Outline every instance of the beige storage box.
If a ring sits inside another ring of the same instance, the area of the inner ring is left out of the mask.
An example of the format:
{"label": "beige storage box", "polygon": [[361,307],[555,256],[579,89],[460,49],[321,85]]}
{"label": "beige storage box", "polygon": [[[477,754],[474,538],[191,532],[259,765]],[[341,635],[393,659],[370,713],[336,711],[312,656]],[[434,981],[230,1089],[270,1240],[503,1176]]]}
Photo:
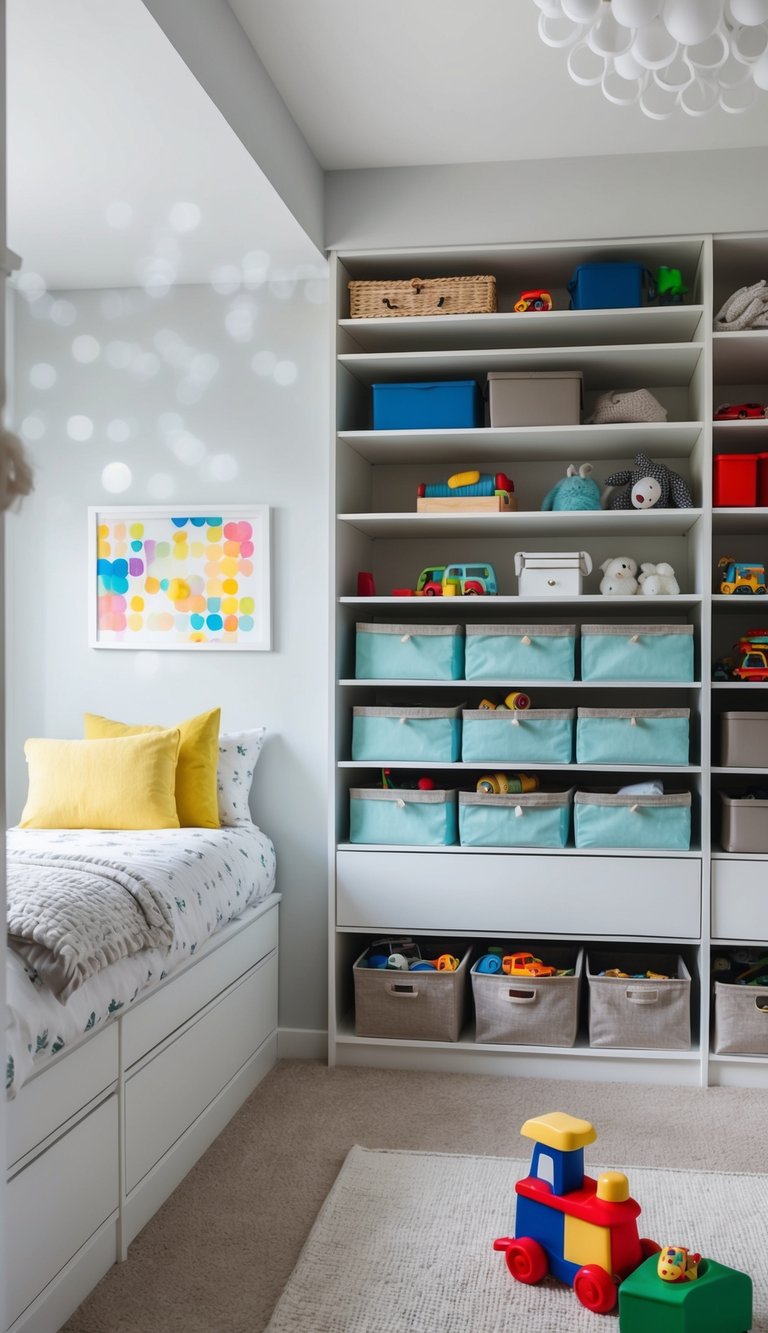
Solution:
{"label": "beige storage box", "polygon": [[[614,950],[604,953],[589,952],[587,966],[589,1005],[589,1046],[631,1049],[690,1049],[691,1040],[690,996],[691,977],[683,959],[676,955],[622,954]],[[598,975],[607,969],[618,969],[629,974],[627,979]],[[649,972],[664,974],[667,979],[641,978],[635,974]]]}
{"label": "beige storage box", "polygon": [[721,791],[722,815],[721,841],[723,849],[728,852],[768,854],[768,799],[760,799],[745,797],[732,797]]}
{"label": "beige storage box", "polygon": [[491,427],[535,426],[542,425],[579,424],[581,415],[582,371],[504,372],[488,372],[488,378]]}
{"label": "beige storage box", "polygon": [[768,769],[768,711],[756,712],[726,711],[721,716],[721,766],[732,767],[754,769]]}
{"label": "beige storage box", "polygon": [[714,1053],[719,1054],[743,1054],[768,1055],[768,986],[738,985],[716,982],[714,988]]}
{"label": "beige storage box", "polygon": [[[367,950],[357,959],[353,967],[355,1004],[355,1035],[365,1037],[452,1042],[458,1041],[464,1023],[467,983],[471,954],[470,948],[463,953],[457,971],[402,971],[365,967]],[[436,946],[432,955],[422,942],[421,949],[422,957],[428,959],[453,950],[444,945]]]}
{"label": "beige storage box", "polygon": [[[575,1044],[579,1017],[579,997],[583,968],[583,950],[548,948],[544,950],[533,948],[531,952],[544,963],[562,969],[574,969],[574,975],[549,977],[513,976],[502,973],[487,974],[477,971],[477,963],[472,967],[471,976],[476,1019],[476,1042],[482,1043],[516,1044],[571,1047]],[[508,945],[507,952],[519,952],[519,944]]]}

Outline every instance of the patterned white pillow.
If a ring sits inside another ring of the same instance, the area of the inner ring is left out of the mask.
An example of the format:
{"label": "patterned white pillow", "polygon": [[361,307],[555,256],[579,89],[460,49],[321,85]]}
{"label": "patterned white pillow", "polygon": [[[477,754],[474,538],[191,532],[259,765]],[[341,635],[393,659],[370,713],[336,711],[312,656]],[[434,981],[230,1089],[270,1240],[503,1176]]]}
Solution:
{"label": "patterned white pillow", "polygon": [[217,776],[218,811],[221,825],[227,827],[251,821],[249,799],[256,763],[262,748],[267,728],[262,726],[247,731],[220,734],[218,745],[219,752]]}

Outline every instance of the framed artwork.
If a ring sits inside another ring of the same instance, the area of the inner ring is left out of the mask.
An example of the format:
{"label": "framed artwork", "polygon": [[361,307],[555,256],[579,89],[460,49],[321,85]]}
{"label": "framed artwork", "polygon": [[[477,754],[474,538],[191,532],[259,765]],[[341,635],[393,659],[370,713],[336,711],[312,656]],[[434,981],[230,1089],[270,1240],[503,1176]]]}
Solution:
{"label": "framed artwork", "polygon": [[213,507],[191,506],[114,506],[89,508],[89,645],[94,648],[208,651],[268,650],[271,646],[270,587],[270,512],[268,506],[243,504]]}

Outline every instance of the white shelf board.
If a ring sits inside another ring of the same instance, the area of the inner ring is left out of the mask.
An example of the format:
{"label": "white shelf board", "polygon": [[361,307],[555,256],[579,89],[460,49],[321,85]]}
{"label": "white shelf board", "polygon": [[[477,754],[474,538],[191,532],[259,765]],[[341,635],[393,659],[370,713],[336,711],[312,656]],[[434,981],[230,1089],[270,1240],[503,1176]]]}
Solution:
{"label": "white shelf board", "polygon": [[406,539],[422,536],[426,538],[503,537],[516,540],[526,536],[548,537],[559,545],[563,539],[574,537],[621,536],[630,541],[633,535],[686,534],[703,515],[699,508],[682,509],[612,510],[560,512],[521,511],[510,513],[467,514],[393,513],[344,513],[337,516],[339,520],[371,538]]}
{"label": "white shelf board", "polygon": [[[672,681],[662,682],[640,681],[582,681],[528,680],[515,678],[515,687],[527,690],[553,689],[578,690],[642,690],[676,690],[701,689],[701,682],[687,682]],[[454,680],[374,679],[343,678],[337,683],[341,686],[351,687],[402,688],[472,688],[484,690],[488,688],[509,688],[511,678],[499,679],[469,680],[462,679]]]}
{"label": "white shelf board", "polygon": [[759,861],[768,863],[768,853],[729,853],[725,852],[720,849],[715,849],[712,853],[712,859],[716,861],[738,862],[741,861]]}
{"label": "white shelf board", "polygon": [[[424,846],[381,844],[368,844],[340,842],[337,846],[338,851],[400,852],[426,854],[470,854],[512,856],[539,854],[545,856],[624,857],[692,859],[700,859],[702,855],[701,849],[695,847],[686,851],[648,848],[576,848],[572,846],[564,848],[541,848],[522,846],[517,848],[466,846],[455,844],[436,846]],[[542,931],[549,935],[552,931]]]}
{"label": "white shelf board", "polygon": [[713,357],[713,379],[715,386],[734,384],[765,384],[768,390],[768,329],[713,333],[712,339]]}
{"label": "white shelf board", "polygon": [[429,352],[356,353],[339,355],[338,362],[364,384],[413,380],[429,380],[442,376],[455,378],[483,376],[490,371],[582,370],[585,388],[610,388],[618,384],[625,388],[687,385],[691,380],[703,350],[703,344],[697,342],[680,344],[603,345],[574,348],[569,346],[532,349],[491,348],[475,350],[445,350]]}
{"label": "white shelf board", "polygon": [[713,614],[728,613],[742,614],[751,618],[756,617],[768,624],[768,595],[742,594],[725,594],[715,593],[711,597]]}
{"label": "white shelf board", "polygon": [[[457,602],[464,608],[478,610],[484,616],[497,607],[537,607],[543,615],[544,597],[496,594],[491,596],[425,597],[382,596],[370,597],[340,596],[339,603],[374,612],[380,606],[387,608],[398,607],[404,610],[417,609],[419,615],[428,608],[448,614]],[[611,609],[617,606],[638,610],[644,616],[646,607],[692,606],[702,603],[701,594],[676,594],[651,597],[625,596],[608,598],[601,594],[583,594],[546,598],[546,608],[568,607],[574,610],[578,607]]]}
{"label": "white shelf board", "polygon": [[713,681],[711,685],[712,690],[721,690],[758,691],[768,689],[768,682],[738,681]]}
{"label": "white shelf board", "polygon": [[697,1048],[682,1050],[623,1048],[600,1048],[587,1046],[585,1037],[573,1047],[512,1044],[476,1043],[469,1034],[471,1028],[455,1044],[419,1039],[356,1037],[350,1020],[338,1027],[336,1039],[339,1044],[374,1046],[387,1046],[432,1049],[438,1048],[464,1054],[471,1051],[482,1061],[483,1055],[502,1054],[564,1056],[570,1059],[578,1059],[586,1056],[601,1059],[675,1060],[698,1061],[701,1055]]}
{"label": "white shelf board", "polygon": [[559,310],[519,313],[508,311],[469,315],[465,314],[371,317],[339,320],[339,324],[365,351],[378,352],[396,351],[407,346],[411,350],[428,350],[460,345],[467,348],[554,346],[567,343],[574,346],[614,343],[631,344],[692,341],[705,309],[700,305],[603,310]]}
{"label": "white shelf board", "polygon": [[768,768],[763,768],[751,767],[753,768],[737,767],[711,766],[711,773],[714,775],[726,775],[763,776],[768,775]]}
{"label": "white shelf board", "polygon": [[[579,771],[633,773],[697,774],[701,772],[701,766],[694,765],[592,764],[580,763],[574,760],[570,763],[537,763],[530,761],[523,764],[524,770],[549,771],[565,775],[576,767]],[[337,768],[354,770],[387,768],[397,770],[434,770],[456,772],[482,772],[499,765],[501,761],[462,762],[404,761],[384,759],[378,760],[337,760]],[[514,762],[510,761],[501,767],[515,767]]]}
{"label": "white shelf board", "polygon": [[[763,536],[768,532],[768,507],[752,507],[727,508],[715,507],[712,512],[713,533],[741,535],[753,534]],[[765,564],[765,552],[760,555]],[[742,600],[741,595],[735,595],[737,600]],[[729,594],[730,599],[734,599],[734,594]]]}
{"label": "white shelf board", "polygon": [[[713,453],[719,452],[725,447],[732,449],[740,448],[744,451],[768,449],[768,418],[748,418],[743,420],[729,421],[713,421]],[[715,409],[720,404],[714,403]]]}
{"label": "white shelf board", "polygon": [[630,423],[623,425],[590,425],[511,427],[488,427],[473,429],[373,431],[341,431],[338,436],[368,462],[376,464],[410,463],[423,461],[464,462],[470,457],[488,462],[556,460],[572,456],[587,456],[593,460],[631,458],[641,450],[656,458],[684,458],[690,455],[702,432],[703,422]]}

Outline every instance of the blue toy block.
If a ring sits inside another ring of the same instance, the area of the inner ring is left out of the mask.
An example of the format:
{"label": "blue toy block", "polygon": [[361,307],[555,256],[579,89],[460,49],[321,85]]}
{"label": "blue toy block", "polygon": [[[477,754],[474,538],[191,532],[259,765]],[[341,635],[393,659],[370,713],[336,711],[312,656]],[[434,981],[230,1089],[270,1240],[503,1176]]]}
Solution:
{"label": "blue toy block", "polygon": [[747,1274],[727,1267],[711,1259],[702,1259],[699,1263],[697,1280],[682,1282],[667,1282],[657,1274],[658,1256],[652,1255],[624,1280],[619,1289],[619,1333],[676,1333],[747,1333],[752,1325],[752,1282]]}
{"label": "blue toy block", "polygon": [[565,1215],[541,1203],[518,1195],[517,1200],[515,1231],[515,1238],[528,1237],[537,1241],[546,1252],[550,1274],[571,1285],[578,1266],[562,1258],[564,1247],[565,1223]]}

